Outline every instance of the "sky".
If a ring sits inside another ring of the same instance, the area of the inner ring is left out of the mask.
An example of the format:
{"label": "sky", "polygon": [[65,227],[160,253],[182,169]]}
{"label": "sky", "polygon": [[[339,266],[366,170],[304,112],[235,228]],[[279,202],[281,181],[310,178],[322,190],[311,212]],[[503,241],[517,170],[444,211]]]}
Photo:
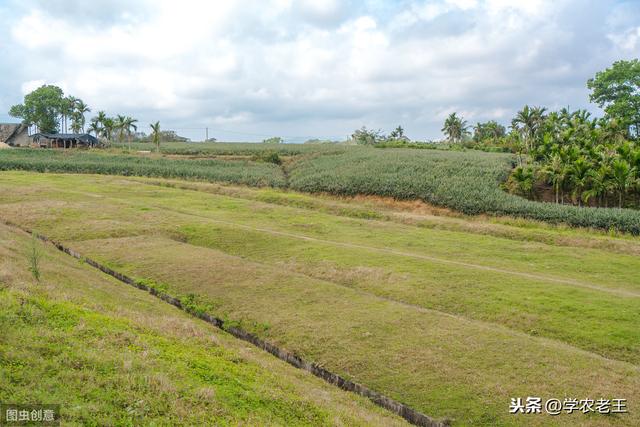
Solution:
{"label": "sky", "polygon": [[309,138],[344,139],[362,125],[388,132],[400,124],[413,140],[441,139],[442,122],[450,112],[459,112],[470,124],[494,119],[508,126],[514,113],[526,104],[560,108],[586,108],[600,116],[598,107],[589,103],[586,81],[618,59],[640,58],[640,0],[359,0],[227,0],[223,1],[167,0],[0,0],[0,123],[13,120],[6,114],[12,104],[21,103],[25,94],[43,84],[58,84],[67,94],[82,98],[94,111],[135,116],[144,132],[150,123],[159,120],[163,129],[172,129],[195,140],[202,140],[208,127],[210,136],[226,141],[258,141],[271,136],[281,136],[288,142],[301,142]]}

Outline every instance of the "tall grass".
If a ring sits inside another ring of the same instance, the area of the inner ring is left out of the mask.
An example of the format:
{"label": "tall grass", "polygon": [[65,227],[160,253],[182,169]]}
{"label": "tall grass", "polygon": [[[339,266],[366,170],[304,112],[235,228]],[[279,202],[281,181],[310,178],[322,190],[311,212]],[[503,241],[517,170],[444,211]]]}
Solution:
{"label": "tall grass", "polygon": [[34,279],[38,283],[40,283],[41,275],[40,262],[42,254],[40,248],[38,240],[35,236],[32,236],[29,250],[28,255],[29,269]]}

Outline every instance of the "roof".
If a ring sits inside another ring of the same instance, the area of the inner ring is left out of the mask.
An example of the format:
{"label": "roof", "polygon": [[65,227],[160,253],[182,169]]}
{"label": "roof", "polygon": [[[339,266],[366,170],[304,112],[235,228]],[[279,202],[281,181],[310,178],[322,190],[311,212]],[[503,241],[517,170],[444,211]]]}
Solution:
{"label": "roof", "polygon": [[19,123],[0,123],[0,142],[7,142],[21,133],[27,131],[27,126],[23,124]]}
{"label": "roof", "polygon": [[78,134],[42,133],[38,133],[31,136],[36,140],[42,139],[61,140],[66,141],[75,140],[83,142],[90,145],[98,145],[99,143],[97,138],[89,134]]}

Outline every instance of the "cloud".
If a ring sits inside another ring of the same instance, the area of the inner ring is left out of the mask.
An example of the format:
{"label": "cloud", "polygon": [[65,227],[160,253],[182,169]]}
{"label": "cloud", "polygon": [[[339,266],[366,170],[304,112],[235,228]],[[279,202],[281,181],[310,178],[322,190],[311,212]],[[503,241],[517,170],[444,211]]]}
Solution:
{"label": "cloud", "polygon": [[437,138],[445,112],[461,111],[469,121],[496,119],[505,121],[523,104],[588,107],[585,80],[621,57],[635,57],[640,53],[639,9],[629,2],[564,0],[515,2],[505,0],[355,1],[268,0],[211,2],[191,0],[102,1],[90,2],[63,0],[13,0],[0,7],[0,18],[9,24],[0,29],[0,73],[0,108],[7,109],[36,84],[57,82],[68,92],[85,100],[96,110],[134,115],[143,123],[160,120],[166,128],[211,128],[210,136],[222,125],[232,139],[260,139],[259,135],[343,136],[361,125],[390,129],[401,122],[414,138]]}

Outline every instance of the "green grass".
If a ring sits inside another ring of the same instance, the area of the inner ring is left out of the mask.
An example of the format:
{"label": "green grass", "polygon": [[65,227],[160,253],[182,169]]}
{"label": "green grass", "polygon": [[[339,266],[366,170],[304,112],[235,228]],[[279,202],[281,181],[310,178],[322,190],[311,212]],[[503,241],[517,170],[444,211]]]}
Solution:
{"label": "green grass", "polygon": [[[504,215],[573,226],[640,234],[640,211],[631,209],[577,207],[530,201],[505,192],[501,187],[513,165],[512,155],[495,153],[394,149],[377,150],[369,147],[351,146],[275,144],[186,144],[172,143],[163,148],[165,155],[192,156],[196,159],[118,154],[111,152],[62,152],[54,150],[3,150],[0,154],[0,170],[30,170],[42,172],[92,173],[172,178],[287,188],[305,192],[352,196],[360,194],[391,197],[403,200],[416,199],[471,215],[483,214]],[[250,161],[274,153],[284,156],[293,156],[282,166],[262,161]],[[231,156],[232,159],[201,159],[205,156]],[[149,147],[144,144],[136,144],[135,149]]]}
{"label": "green grass", "polygon": [[34,283],[28,271],[29,237],[0,225],[0,364],[0,401],[24,403],[60,403],[64,425],[311,425],[401,425],[400,421],[363,399],[343,392],[223,333],[138,290],[115,281],[43,244],[43,275],[41,283]]}
{"label": "green grass", "polygon": [[[283,156],[291,156],[303,154],[322,152],[342,152],[352,147],[332,144],[275,144],[253,143],[190,143],[168,142],[161,144],[160,149],[161,153],[175,155],[202,156],[242,156],[253,155],[265,151],[269,152],[274,151]],[[148,143],[132,143],[132,150],[153,150],[155,147]],[[124,150],[128,150],[128,144],[114,144],[113,148]]]}
{"label": "green grass", "polygon": [[[3,197],[0,206],[0,217],[40,231],[137,278],[159,283],[174,296],[191,300],[288,349],[436,417],[450,417],[462,425],[637,424],[640,351],[640,261],[635,253],[625,253],[625,248],[637,249],[638,238],[610,238],[600,233],[524,224],[475,223],[462,226],[463,218],[422,218],[417,226],[394,220],[391,212],[380,210],[370,219],[359,219],[351,210],[375,211],[375,205],[364,206],[268,189],[227,189],[227,194],[158,186],[158,180],[46,174],[4,173],[0,178]],[[622,417],[511,418],[507,413],[509,397],[540,394],[544,397],[628,397],[632,412]],[[480,227],[500,233],[471,232],[469,227]],[[447,229],[428,226],[454,220]],[[509,239],[501,235],[504,229],[515,230]],[[204,190],[215,186],[197,184]]]}
{"label": "green grass", "polygon": [[113,155],[97,151],[91,152],[72,150],[67,151],[55,150],[28,150],[4,150],[0,155],[0,170],[26,170],[44,172],[91,173],[189,179],[233,183],[254,186],[266,186],[279,187],[285,185],[285,180],[281,169],[274,164],[241,160],[188,160],[138,156]]}

